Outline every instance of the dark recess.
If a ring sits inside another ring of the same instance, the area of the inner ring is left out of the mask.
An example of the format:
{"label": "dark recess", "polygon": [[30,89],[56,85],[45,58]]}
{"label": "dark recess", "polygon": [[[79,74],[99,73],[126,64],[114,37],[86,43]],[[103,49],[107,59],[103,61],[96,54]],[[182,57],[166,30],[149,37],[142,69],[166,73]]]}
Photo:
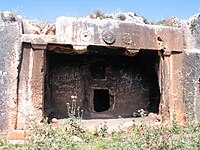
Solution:
{"label": "dark recess", "polygon": [[[114,118],[120,116],[130,116],[133,112],[137,112],[138,109],[144,109],[150,112],[157,113],[159,112],[160,96],[160,91],[158,77],[160,58],[157,51],[142,50],[134,57],[123,56],[124,49],[115,49],[111,50],[107,48],[100,47],[96,48],[91,46],[90,50],[95,52],[78,55],[74,54],[75,55],[47,51],[47,72],[45,86],[45,107],[44,109],[47,114],[51,113],[53,117],[60,118],[67,118],[66,102],[71,102],[70,96],[75,92],[79,92],[78,94],[77,105],[81,107],[88,116],[89,119],[92,112],[103,112],[108,110],[112,107],[111,111],[109,111]],[[111,97],[109,92],[110,90],[114,97],[114,101]],[[124,75],[128,76],[130,81],[123,77]],[[131,89],[126,89],[123,87],[128,87],[130,85]]]}
{"label": "dark recess", "polygon": [[107,111],[110,107],[110,103],[109,92],[108,90],[100,89],[95,89],[94,92],[94,100],[93,98],[94,106],[94,111],[99,112]]}

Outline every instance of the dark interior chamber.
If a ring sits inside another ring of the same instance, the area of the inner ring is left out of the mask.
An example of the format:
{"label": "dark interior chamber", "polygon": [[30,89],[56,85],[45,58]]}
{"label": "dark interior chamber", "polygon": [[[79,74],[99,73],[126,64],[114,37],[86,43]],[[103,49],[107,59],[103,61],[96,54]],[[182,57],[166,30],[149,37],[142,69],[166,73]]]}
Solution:
{"label": "dark interior chamber", "polygon": [[116,49],[117,53],[105,53],[105,50],[100,49],[99,53],[95,53],[76,55],[52,52],[47,51],[47,71],[45,85],[45,107],[44,105],[45,114],[58,118],[66,118],[67,114],[66,103],[71,103],[71,96],[75,95],[77,96],[76,103],[84,112],[84,118],[117,118],[118,116],[129,117],[140,109],[146,110],[150,112],[159,113],[160,93],[158,81],[159,61],[159,57],[156,51],[142,50],[134,57],[125,56]]}
{"label": "dark interior chamber", "polygon": [[94,92],[94,96],[93,100],[94,106],[94,111],[97,112],[101,112],[109,110],[110,106],[110,101],[109,92],[108,90],[100,89],[95,89]]}

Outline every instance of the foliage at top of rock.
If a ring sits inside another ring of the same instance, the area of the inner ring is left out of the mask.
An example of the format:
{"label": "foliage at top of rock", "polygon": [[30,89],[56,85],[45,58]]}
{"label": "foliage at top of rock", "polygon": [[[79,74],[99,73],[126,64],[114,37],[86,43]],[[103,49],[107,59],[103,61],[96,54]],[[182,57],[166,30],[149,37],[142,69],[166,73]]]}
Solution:
{"label": "foliage at top of rock", "polygon": [[132,12],[124,13],[119,12],[121,13],[107,14],[106,14],[99,10],[97,10],[93,11],[90,15],[91,16],[86,16],[93,19],[112,19],[122,21],[133,23],[146,24],[146,21],[148,21],[144,18],[140,16],[139,16],[135,13]]}
{"label": "foliage at top of rock", "polygon": [[158,25],[169,26],[181,28],[179,27],[189,27],[189,29],[193,32],[197,27],[199,23],[200,25],[200,13],[198,14],[196,14],[192,16],[187,20],[183,20],[174,16],[172,18],[164,20],[161,21],[156,23]]}
{"label": "foliage at top of rock", "polygon": [[200,20],[200,13],[196,14],[192,16],[188,19],[188,23],[189,27],[192,32],[196,31],[200,32],[197,30],[200,30],[199,28]]}
{"label": "foliage at top of rock", "polygon": [[[174,16],[168,19],[163,20],[155,23],[156,22],[151,22],[145,18],[136,14],[137,13],[130,12],[126,13],[118,12],[120,13],[107,14],[103,12],[100,10],[94,10],[90,15],[85,18],[96,19],[101,19],[99,20],[108,19],[112,19],[129,23],[146,24],[159,25],[163,26],[178,27],[178,28],[187,26],[192,32],[196,31],[198,26],[200,23],[200,13],[194,15],[187,20],[183,20]],[[51,35],[55,34],[55,24],[51,23],[47,23],[49,24],[43,22],[35,21],[24,19],[22,19],[22,17],[13,12],[6,11],[2,12],[0,10],[0,22],[8,22],[10,23],[15,22],[19,22],[23,21],[23,23],[29,24],[30,29],[28,30],[31,30],[33,34],[51,34]],[[51,31],[51,33],[48,32]]]}
{"label": "foliage at top of rock", "polygon": [[178,27],[178,28],[183,27],[189,26],[189,28],[193,31],[196,26],[198,19],[200,24],[200,14],[197,14],[191,17],[187,20],[183,20],[175,16],[171,17],[172,18],[162,20],[158,22],[152,22],[143,17],[136,14],[137,13],[130,12],[126,13],[122,13],[106,14],[104,13],[100,10],[95,10],[88,16],[87,17],[94,19],[112,19],[126,22],[133,23],[146,24],[159,25],[163,26]]}
{"label": "foliage at top of rock", "polygon": [[15,13],[7,11],[3,12],[0,12],[0,20],[1,20],[5,22],[20,22],[22,17],[18,15]]}
{"label": "foliage at top of rock", "polygon": [[165,26],[178,27],[178,28],[184,26],[186,22],[185,20],[182,20],[174,16],[168,19],[163,20],[156,23],[156,25],[161,25]]}

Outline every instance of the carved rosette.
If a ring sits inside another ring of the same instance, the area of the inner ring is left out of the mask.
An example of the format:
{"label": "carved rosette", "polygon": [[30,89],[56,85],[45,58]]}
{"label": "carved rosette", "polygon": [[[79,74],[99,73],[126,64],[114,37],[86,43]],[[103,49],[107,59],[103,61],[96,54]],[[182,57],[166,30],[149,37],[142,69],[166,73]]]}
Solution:
{"label": "carved rosette", "polygon": [[86,42],[90,41],[90,40],[92,36],[91,32],[88,30],[83,30],[80,34],[80,38],[81,40]]}
{"label": "carved rosette", "polygon": [[112,31],[104,31],[102,34],[102,38],[105,43],[108,44],[112,44],[116,41],[116,37]]}

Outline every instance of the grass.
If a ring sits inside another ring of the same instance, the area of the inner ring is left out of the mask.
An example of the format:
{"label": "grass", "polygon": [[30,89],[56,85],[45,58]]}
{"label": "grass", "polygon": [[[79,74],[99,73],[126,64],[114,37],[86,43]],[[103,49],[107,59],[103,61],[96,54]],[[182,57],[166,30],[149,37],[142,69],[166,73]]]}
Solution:
{"label": "grass", "polygon": [[[29,143],[22,145],[12,145],[7,143],[5,139],[1,138],[0,141],[0,149],[22,149],[45,150],[66,149],[89,150],[87,149],[98,150],[110,149],[119,150],[123,149],[125,150],[134,149],[139,150],[154,149],[158,150],[163,149],[172,150],[177,149],[177,150],[181,149],[186,150],[191,149],[196,150],[200,150],[200,124],[192,124],[187,127],[182,127],[176,124],[171,128],[163,126],[149,127],[145,125],[139,126],[134,126],[132,131],[126,132],[121,130],[110,132],[112,133],[107,132],[107,128],[105,125],[101,128],[93,132],[76,130],[72,133],[70,128],[58,128],[60,127],[53,128],[50,124],[46,124],[42,129],[37,126],[35,126],[30,137]],[[82,139],[78,141],[74,140],[74,137]]]}
{"label": "grass", "polygon": [[68,114],[69,118],[64,127],[54,127],[50,124],[45,123],[43,126],[34,125],[31,131],[32,133],[29,138],[28,143],[21,145],[14,145],[7,143],[6,139],[1,137],[0,140],[0,149],[7,150],[13,149],[20,150],[84,150],[143,150],[149,149],[156,150],[190,150],[188,149],[196,150],[200,150],[200,123],[194,123],[190,124],[186,127],[179,126],[176,122],[172,127],[160,126],[155,126],[151,127],[144,124],[136,126],[133,121],[133,126],[128,132],[120,128],[120,126],[118,130],[110,132],[108,130],[107,124],[102,124],[100,128],[96,128],[93,132],[83,129],[81,124],[82,116],[82,112],[76,104],[76,98],[77,97],[73,96],[71,106],[68,102],[67,105]]}

